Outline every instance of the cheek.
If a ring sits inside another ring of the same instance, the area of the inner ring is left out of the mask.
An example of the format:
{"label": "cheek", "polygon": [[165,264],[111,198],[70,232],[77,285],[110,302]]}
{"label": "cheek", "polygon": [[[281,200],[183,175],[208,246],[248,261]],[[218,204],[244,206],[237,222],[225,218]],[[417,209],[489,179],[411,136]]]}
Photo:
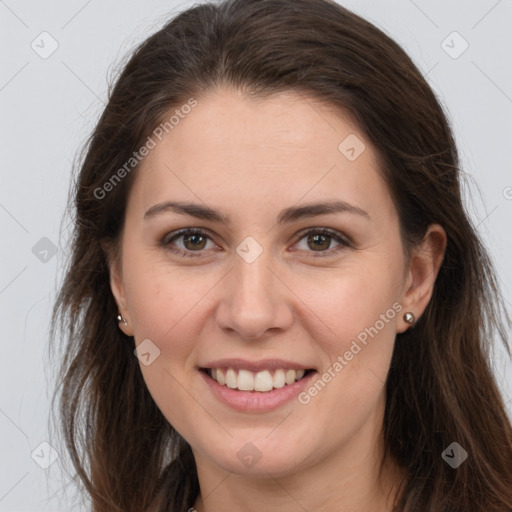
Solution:
{"label": "cheek", "polygon": [[137,342],[147,338],[153,340],[161,350],[168,350],[170,345],[175,353],[187,341],[183,337],[183,333],[187,331],[189,338],[200,328],[199,323],[193,321],[194,315],[201,310],[201,305],[214,283],[212,273],[208,274],[189,268],[172,267],[170,263],[159,257],[152,255],[135,255],[125,264],[126,287],[128,302]]}
{"label": "cheek", "polygon": [[396,322],[401,305],[399,304],[401,275],[399,262],[395,264],[378,254],[372,254],[332,272],[317,275],[315,279],[306,276],[295,283],[296,289],[300,290],[300,296],[311,311],[308,317],[311,322],[309,329],[328,344],[328,352],[332,355],[349,349],[352,340],[357,339],[364,343],[369,331],[375,336],[381,334],[385,338],[394,338]]}
{"label": "cheek", "polygon": [[[321,383],[305,390],[308,403],[294,402],[294,426],[284,435],[277,429],[275,440],[263,438],[266,453],[276,453],[276,468],[289,463],[290,453],[295,453],[299,464],[328,455],[334,443],[353,438],[375,414],[383,395],[385,378],[389,367],[395,333],[394,323],[398,314],[392,306],[396,299],[397,271],[382,256],[368,255],[338,269],[307,269],[283,270],[281,277],[296,294],[285,295],[296,317],[293,328],[300,332],[304,342],[309,339],[312,350],[321,360],[323,373],[318,376]],[[220,459],[235,451],[233,438],[225,436],[222,429],[215,435],[219,425],[206,414],[203,407],[194,397],[200,397],[189,384],[194,382],[193,366],[198,358],[199,340],[205,340],[206,329],[212,329],[217,338],[221,338],[214,321],[216,308],[226,295],[229,283],[221,280],[226,270],[200,270],[196,268],[173,268],[145,257],[127,263],[126,272],[131,313],[133,312],[137,344],[149,337],[159,348],[162,354],[149,366],[141,365],[144,380],[157,406],[170,424],[194,446],[208,446],[212,437],[219,447],[216,456]],[[240,437],[242,446],[246,441],[245,437],[254,435],[250,429]],[[381,314],[386,316],[387,322],[379,318]],[[286,458],[279,459],[279,452]]]}
{"label": "cheek", "polygon": [[403,308],[398,300],[400,296],[401,270],[399,258],[394,260],[372,253],[351,268],[346,268],[337,276],[333,273],[319,286],[304,285],[308,304],[315,314],[310,316],[312,322],[308,328],[315,336],[314,342],[323,352],[323,374],[319,376],[320,382],[305,392],[303,403],[310,401],[316,415],[326,410],[330,411],[332,424],[348,426],[345,415],[347,411],[352,411],[354,421],[366,417],[381,397],[392,355],[396,333],[396,323]]}
{"label": "cheek", "polygon": [[[345,389],[349,393],[354,390],[364,390],[369,384],[374,393],[378,393],[380,385],[385,381],[391,358],[396,334],[396,322],[401,306],[397,301],[393,302],[382,297],[375,300],[365,297],[365,301],[355,301],[347,300],[345,309],[342,303],[332,316],[331,329],[335,333],[321,339],[317,338],[318,344],[322,345],[327,358],[323,366],[330,375],[326,375],[325,380],[336,380],[339,386]],[[342,378],[333,379],[333,374],[342,376]]]}
{"label": "cheek", "polygon": [[204,412],[199,405],[194,402],[188,384],[195,376],[194,364],[197,359],[197,341],[200,337],[203,326],[200,317],[204,307],[206,294],[212,287],[214,283],[211,277],[192,276],[193,272],[182,269],[172,269],[158,261],[152,264],[140,265],[134,260],[127,290],[129,296],[130,312],[133,316],[136,345],[148,339],[158,348],[158,356],[148,365],[140,364],[144,380],[153,399],[165,418],[181,433],[195,432],[194,420]]}
{"label": "cheek", "polygon": [[[322,354],[323,363],[331,363],[340,355],[351,349],[353,340],[358,340],[365,349],[373,339],[387,339],[388,346],[394,339],[397,310],[393,306],[398,296],[399,286],[400,266],[397,258],[389,258],[383,253],[368,253],[349,258],[338,268],[327,269],[311,268],[283,269],[283,278],[297,292],[289,299],[299,322],[306,331],[304,337],[313,336]],[[148,337],[165,353],[177,360],[195,355],[193,341],[199,338],[208,318],[215,314],[215,307],[223,300],[222,288],[226,283],[219,282],[223,274],[206,267],[173,267],[160,259],[132,251],[133,257],[124,263],[127,295],[137,344]],[[376,351],[365,350],[365,358]]]}

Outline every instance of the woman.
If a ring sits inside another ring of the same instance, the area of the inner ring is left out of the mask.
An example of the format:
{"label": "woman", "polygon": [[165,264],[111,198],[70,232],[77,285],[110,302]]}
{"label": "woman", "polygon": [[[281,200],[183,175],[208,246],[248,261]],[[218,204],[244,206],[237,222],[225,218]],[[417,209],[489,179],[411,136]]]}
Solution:
{"label": "woman", "polygon": [[333,2],[322,0],[233,0],[196,6],[180,14],[138,48],[118,78],[104,112],[90,140],[75,188],[75,234],[72,257],[54,312],[54,328],[60,318],[68,341],[62,371],[61,419],[69,451],[95,511],[188,511],[249,510],[491,512],[512,510],[512,429],[487,359],[488,340],[497,333],[506,345],[507,318],[488,256],[466,215],[461,199],[458,156],[450,127],[435,95],[404,51],[373,25]]}

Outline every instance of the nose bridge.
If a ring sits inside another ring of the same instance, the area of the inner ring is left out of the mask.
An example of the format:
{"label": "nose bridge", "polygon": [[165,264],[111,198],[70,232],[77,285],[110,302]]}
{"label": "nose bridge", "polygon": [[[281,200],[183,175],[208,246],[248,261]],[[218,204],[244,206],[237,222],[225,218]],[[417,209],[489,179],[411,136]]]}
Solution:
{"label": "nose bridge", "polygon": [[[247,259],[239,255],[235,261],[234,275],[235,283],[235,292],[243,295],[245,300],[251,297],[257,298],[259,302],[264,299],[266,301],[271,301],[272,297],[273,281],[274,277],[269,268],[271,264],[271,259],[269,250],[263,252],[255,257],[252,253],[253,249],[251,248],[249,253],[251,257]],[[240,247],[237,250],[239,253]]]}
{"label": "nose bridge", "polygon": [[266,330],[273,328],[284,328],[291,317],[290,312],[286,313],[286,306],[283,301],[278,281],[271,270],[272,266],[272,252],[268,249],[264,249],[255,239],[247,238],[237,247],[234,262],[234,267],[230,273],[229,291],[224,295],[221,307],[218,313],[218,322],[221,327],[236,330],[243,338],[257,338],[262,336]]}

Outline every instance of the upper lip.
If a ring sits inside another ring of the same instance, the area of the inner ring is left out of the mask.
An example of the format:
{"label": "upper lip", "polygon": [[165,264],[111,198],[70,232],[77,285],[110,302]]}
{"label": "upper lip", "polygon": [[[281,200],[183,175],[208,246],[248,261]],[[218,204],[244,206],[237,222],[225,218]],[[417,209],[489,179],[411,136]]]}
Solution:
{"label": "upper lip", "polygon": [[304,370],[313,369],[310,365],[306,365],[296,362],[279,359],[267,359],[256,361],[251,361],[240,358],[232,358],[228,359],[219,359],[200,366],[200,368],[232,368],[236,370],[244,369],[253,372],[257,372],[265,370],[288,369],[300,369]]}

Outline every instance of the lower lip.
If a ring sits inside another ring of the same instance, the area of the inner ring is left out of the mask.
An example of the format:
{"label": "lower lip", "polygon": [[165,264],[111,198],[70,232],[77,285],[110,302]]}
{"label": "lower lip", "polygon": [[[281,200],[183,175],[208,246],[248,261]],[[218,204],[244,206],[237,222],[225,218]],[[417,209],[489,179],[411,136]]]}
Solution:
{"label": "lower lip", "polygon": [[220,384],[203,371],[199,371],[202,377],[209,387],[216,398],[223,403],[237,410],[244,412],[265,412],[273,410],[292,400],[298,396],[302,390],[306,387],[317,372],[312,372],[306,376],[290,385],[286,385],[281,388],[266,392],[253,392],[236,390]]}

